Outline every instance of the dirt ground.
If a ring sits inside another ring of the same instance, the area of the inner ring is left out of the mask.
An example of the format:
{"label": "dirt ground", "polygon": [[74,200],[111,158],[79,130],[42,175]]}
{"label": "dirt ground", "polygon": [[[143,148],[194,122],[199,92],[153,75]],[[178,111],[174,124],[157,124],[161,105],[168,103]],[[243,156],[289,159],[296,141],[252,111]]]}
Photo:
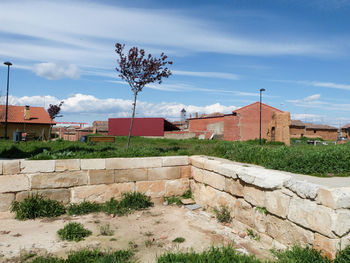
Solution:
{"label": "dirt ground", "polygon": [[[150,209],[136,212],[127,216],[119,217],[112,217],[102,213],[79,216],[63,216],[53,219],[43,219],[20,221],[10,218],[0,219],[0,262],[13,262],[25,251],[32,251],[39,254],[51,253],[62,257],[70,251],[86,248],[98,248],[105,250],[127,249],[131,246],[136,248],[136,258],[141,262],[155,262],[157,256],[169,251],[186,251],[192,249],[196,251],[201,251],[213,245],[226,245],[233,241],[237,249],[244,253],[252,253],[261,258],[269,257],[269,252],[263,248],[263,244],[248,237],[242,238],[234,234],[230,228],[219,223],[212,214],[200,209],[192,211],[184,207],[156,205]],[[74,242],[61,241],[55,232],[71,221],[80,222],[94,233],[83,241]],[[115,233],[111,236],[100,235],[100,228],[108,224]],[[181,244],[172,242],[176,237],[182,237],[186,240]]]}

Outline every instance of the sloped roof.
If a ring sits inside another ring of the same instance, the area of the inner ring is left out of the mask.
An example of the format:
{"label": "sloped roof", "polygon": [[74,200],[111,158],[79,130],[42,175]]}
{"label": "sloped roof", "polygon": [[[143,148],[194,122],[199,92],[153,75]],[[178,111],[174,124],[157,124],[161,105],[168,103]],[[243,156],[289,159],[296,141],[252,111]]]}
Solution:
{"label": "sloped roof", "polygon": [[345,125],[341,128],[344,129],[349,129],[350,127],[350,123]]}
{"label": "sloped roof", "polygon": [[[47,111],[42,107],[30,107],[30,119],[25,121],[24,116],[24,112],[25,106],[17,106],[9,105],[8,108],[8,122],[11,123],[23,123],[44,124],[56,124],[56,122],[52,120],[51,119]],[[6,109],[6,105],[0,105],[0,122],[5,122]]]}
{"label": "sloped roof", "polygon": [[305,128],[305,125],[302,121],[298,120],[291,120],[291,125],[290,126],[302,127]]}
{"label": "sloped roof", "polygon": [[224,116],[224,114],[220,112],[213,112],[215,113],[206,114],[202,114],[198,117],[201,118],[216,117],[220,117]]}
{"label": "sloped roof", "polygon": [[330,130],[337,130],[337,128],[332,126],[320,124],[306,123],[305,122],[306,129],[315,129]]}
{"label": "sloped roof", "polygon": [[[260,104],[260,102],[258,101],[256,102],[255,102],[251,104],[245,106],[233,111],[234,112],[238,112],[249,107],[251,107],[257,104]],[[279,112],[283,112],[283,111],[269,105],[262,103],[261,104],[264,106],[272,109]]]}

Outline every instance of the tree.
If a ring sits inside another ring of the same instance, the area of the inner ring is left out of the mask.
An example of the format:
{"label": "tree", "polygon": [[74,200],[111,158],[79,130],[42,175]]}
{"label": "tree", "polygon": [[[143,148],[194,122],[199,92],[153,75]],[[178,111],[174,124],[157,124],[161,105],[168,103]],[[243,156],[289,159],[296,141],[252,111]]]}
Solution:
{"label": "tree", "polygon": [[171,65],[172,61],[167,60],[168,57],[163,53],[158,57],[154,57],[150,54],[146,55],[144,49],[139,49],[136,47],[131,47],[127,54],[123,53],[125,45],[124,44],[116,43],[116,52],[119,56],[118,63],[118,67],[116,67],[117,72],[120,72],[119,77],[127,82],[131,88],[133,92],[134,96],[133,109],[130,127],[127,144],[127,148],[129,148],[135,113],[137,97],[138,93],[142,91],[146,84],[157,82],[157,83],[161,84],[163,78],[168,78],[172,74],[170,70],[165,65]]}
{"label": "tree", "polygon": [[[57,115],[60,113],[62,105],[63,105],[64,101],[61,101],[60,103],[56,105],[54,104],[50,104],[48,109],[47,110],[48,113],[51,119],[52,120],[53,120],[57,117],[62,117]],[[51,138],[51,134],[52,126],[50,123],[49,135],[49,139]]]}

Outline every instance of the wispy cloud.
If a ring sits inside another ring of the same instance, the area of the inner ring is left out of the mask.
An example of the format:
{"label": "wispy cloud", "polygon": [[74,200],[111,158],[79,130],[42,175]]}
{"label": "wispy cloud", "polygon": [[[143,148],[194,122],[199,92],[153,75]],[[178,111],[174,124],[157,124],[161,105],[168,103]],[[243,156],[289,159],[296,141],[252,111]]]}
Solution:
{"label": "wispy cloud", "polygon": [[316,87],[329,88],[333,89],[350,90],[350,84],[343,84],[331,82],[314,81],[304,80],[291,80],[273,79],[265,79],[268,81],[286,83],[291,83],[301,85],[311,86]]}
{"label": "wispy cloud", "polygon": [[202,72],[186,71],[176,70],[172,70],[172,73],[176,75],[188,76],[197,77],[213,78],[224,79],[235,80],[239,79],[239,76],[237,74],[218,72]]}
{"label": "wispy cloud", "polygon": [[80,77],[80,73],[79,69],[76,65],[72,64],[68,65],[52,63],[38,63],[40,64],[35,64],[33,70],[34,71],[36,75],[43,77],[50,80],[56,80],[64,78],[68,78],[77,79]]}

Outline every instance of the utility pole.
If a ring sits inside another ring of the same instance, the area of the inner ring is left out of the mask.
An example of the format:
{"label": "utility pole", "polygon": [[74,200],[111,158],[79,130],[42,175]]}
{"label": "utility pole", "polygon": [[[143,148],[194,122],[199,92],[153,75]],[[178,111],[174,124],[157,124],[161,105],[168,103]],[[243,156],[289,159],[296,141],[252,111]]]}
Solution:
{"label": "utility pole", "polygon": [[12,64],[13,63],[6,61],[8,62],[4,62],[4,66],[5,64],[8,68],[7,83],[7,90],[6,101],[6,105],[5,122],[5,134],[4,132],[5,139],[8,139],[7,133],[8,119],[8,103],[9,87],[9,77],[10,67]]}
{"label": "utility pole", "polygon": [[262,92],[266,90],[263,88],[261,89],[260,90],[260,112],[259,127],[259,141],[260,145],[262,144],[261,133],[261,127],[262,111]]}

